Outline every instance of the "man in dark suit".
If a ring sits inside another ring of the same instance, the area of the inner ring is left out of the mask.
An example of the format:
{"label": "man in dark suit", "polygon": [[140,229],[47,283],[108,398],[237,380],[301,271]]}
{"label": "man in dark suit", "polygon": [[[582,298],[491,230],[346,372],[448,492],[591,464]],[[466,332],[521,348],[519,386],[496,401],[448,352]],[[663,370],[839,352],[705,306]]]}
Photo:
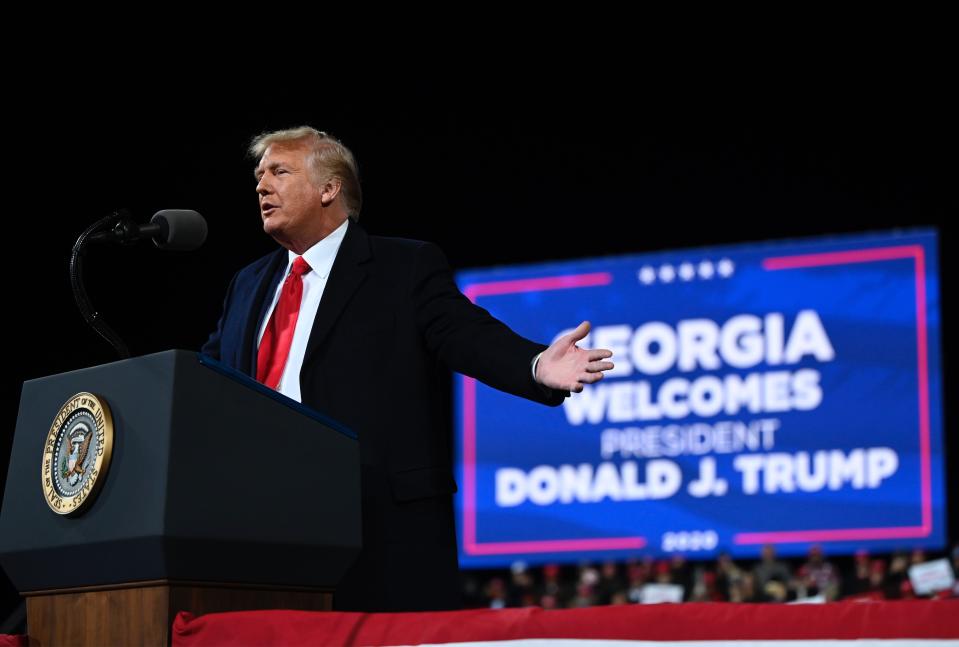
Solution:
{"label": "man in dark suit", "polygon": [[456,489],[451,462],[450,416],[445,397],[449,369],[470,375],[495,388],[548,405],[558,406],[567,394],[599,379],[611,366],[609,350],[584,350],[575,345],[590,330],[587,321],[548,348],[521,337],[458,292],[444,254],[430,242],[370,236],[357,223],[362,202],[355,160],[349,150],[332,137],[307,127],[261,135],[252,144],[263,227],[283,248],[240,270],[231,282],[218,327],[201,350],[207,354],[340,421],[358,433],[361,457],[363,552],[336,590],[335,607],[344,610],[389,611],[458,608],[459,590],[452,497]]}

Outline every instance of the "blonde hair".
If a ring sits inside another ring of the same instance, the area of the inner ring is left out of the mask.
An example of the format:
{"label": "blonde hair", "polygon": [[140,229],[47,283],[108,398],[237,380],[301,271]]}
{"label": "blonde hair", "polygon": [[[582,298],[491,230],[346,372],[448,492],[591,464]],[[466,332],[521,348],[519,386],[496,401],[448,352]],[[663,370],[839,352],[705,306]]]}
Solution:
{"label": "blonde hair", "polygon": [[316,130],[308,125],[295,128],[275,131],[260,134],[251,141],[248,151],[254,159],[259,160],[270,145],[279,142],[289,143],[303,141],[307,142],[312,148],[309,158],[316,178],[320,183],[331,177],[339,179],[342,185],[342,193],[348,215],[354,220],[358,220],[362,205],[362,194],[357,163],[351,151],[337,139],[325,132]]}

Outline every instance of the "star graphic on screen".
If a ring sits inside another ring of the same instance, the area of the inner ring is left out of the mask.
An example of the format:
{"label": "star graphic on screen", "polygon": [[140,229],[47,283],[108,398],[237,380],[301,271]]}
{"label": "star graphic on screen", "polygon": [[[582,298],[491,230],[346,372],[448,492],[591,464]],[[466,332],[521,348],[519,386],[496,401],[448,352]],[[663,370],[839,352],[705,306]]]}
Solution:
{"label": "star graphic on screen", "polygon": [[705,260],[699,263],[698,267],[698,271],[700,278],[705,279],[709,279],[713,277],[714,273],[714,267],[711,261]]}
{"label": "star graphic on screen", "polygon": [[727,258],[723,258],[718,262],[716,267],[718,274],[724,278],[727,278],[733,274],[735,268],[734,264],[731,260]]}
{"label": "star graphic on screen", "polygon": [[673,281],[676,275],[675,270],[672,265],[665,264],[660,267],[659,272],[659,277],[661,281],[665,283],[669,283]]}
{"label": "star graphic on screen", "polygon": [[650,266],[643,266],[638,272],[638,277],[639,281],[646,285],[652,284],[656,279],[656,273],[654,268]]}

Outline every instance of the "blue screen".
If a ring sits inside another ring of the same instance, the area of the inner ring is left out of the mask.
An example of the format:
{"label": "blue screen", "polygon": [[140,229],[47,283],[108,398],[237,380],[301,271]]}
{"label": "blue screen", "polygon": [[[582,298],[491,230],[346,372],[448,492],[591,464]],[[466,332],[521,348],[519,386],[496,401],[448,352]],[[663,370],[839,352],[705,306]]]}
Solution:
{"label": "blue screen", "polygon": [[734,556],[754,556],[769,542],[785,555],[800,554],[816,543],[833,553],[908,547],[941,548],[945,540],[940,352],[940,309],[935,231],[921,231],[697,249],[460,272],[456,278],[464,294],[525,337],[548,344],[587,319],[593,327],[580,348],[611,348],[616,368],[553,408],[501,393],[469,377],[455,377],[459,560],[464,567],[503,566],[518,560],[533,563],[613,559],[678,553],[702,559],[726,550]]}

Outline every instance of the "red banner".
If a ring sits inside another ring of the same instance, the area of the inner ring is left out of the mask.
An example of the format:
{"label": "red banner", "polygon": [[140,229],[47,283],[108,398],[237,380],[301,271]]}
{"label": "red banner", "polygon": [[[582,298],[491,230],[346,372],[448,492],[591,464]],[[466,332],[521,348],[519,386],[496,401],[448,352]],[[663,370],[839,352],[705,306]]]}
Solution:
{"label": "red banner", "polygon": [[393,645],[434,644],[534,639],[578,639],[663,642],[682,641],[802,640],[843,640],[874,639],[879,644],[888,639],[937,639],[959,638],[959,600],[932,601],[851,602],[816,605],[761,605],[718,603],[614,606],[548,611],[536,608],[393,614],[281,611],[262,611],[215,614],[195,617],[183,612],[174,620],[173,647],[252,644],[263,645]]}

